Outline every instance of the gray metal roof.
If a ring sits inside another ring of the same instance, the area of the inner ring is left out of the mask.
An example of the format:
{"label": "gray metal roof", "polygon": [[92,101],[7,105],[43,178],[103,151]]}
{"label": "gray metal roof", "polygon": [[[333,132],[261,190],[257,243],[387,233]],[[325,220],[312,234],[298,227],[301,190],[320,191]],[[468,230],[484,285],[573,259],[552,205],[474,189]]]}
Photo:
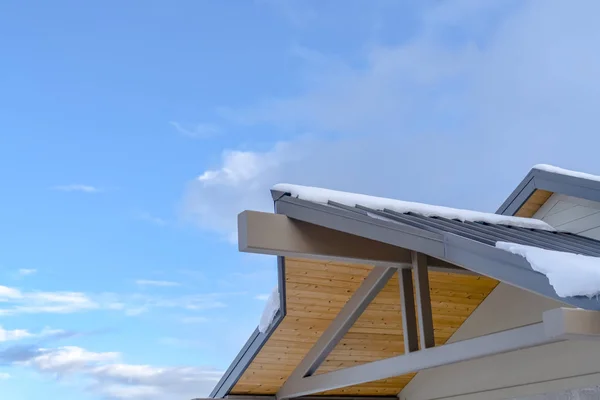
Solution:
{"label": "gray metal roof", "polygon": [[533,168],[504,202],[499,208],[496,213],[506,215],[514,215],[536,190],[545,190],[550,192],[563,194],[593,201],[600,201],[600,182],[596,181]]}
{"label": "gray metal roof", "polygon": [[463,222],[440,217],[427,217],[412,213],[403,214],[390,210],[377,210],[361,205],[350,207],[338,203],[320,204],[285,195],[277,197],[277,212],[289,217],[340,231],[423,253],[469,270],[558,301],[583,309],[600,310],[600,302],[586,297],[576,297],[562,298],[557,295],[545,275],[533,270],[528,262],[522,257],[494,247],[497,241],[502,241],[537,247],[545,249],[600,257],[600,241],[564,232],[556,232],[476,222]]}
{"label": "gray metal roof", "polygon": [[432,232],[441,233],[453,233],[480,243],[493,246],[499,241],[509,242],[551,250],[567,252],[600,257],[600,241],[565,232],[556,232],[501,225],[494,225],[488,223],[452,220],[442,217],[427,217],[413,213],[400,214],[392,210],[377,210],[362,206],[350,207],[333,202],[328,202],[330,206],[362,214],[373,218],[382,217],[394,222],[405,224]]}

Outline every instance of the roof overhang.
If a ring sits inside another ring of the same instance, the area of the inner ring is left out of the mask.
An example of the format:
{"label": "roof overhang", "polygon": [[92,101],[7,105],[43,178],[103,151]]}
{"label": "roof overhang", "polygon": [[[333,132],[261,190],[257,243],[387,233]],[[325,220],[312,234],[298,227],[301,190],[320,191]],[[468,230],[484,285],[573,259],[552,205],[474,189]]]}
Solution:
{"label": "roof overhang", "polygon": [[[424,254],[431,259],[436,259],[497,280],[576,307],[591,310],[600,310],[600,302],[586,297],[578,297],[562,298],[557,295],[545,275],[533,270],[530,264],[522,257],[489,245],[496,240],[490,239],[477,228],[452,226],[448,223],[442,224],[436,220],[425,218],[413,224],[424,228],[409,225],[409,220],[393,214],[376,210],[366,211],[363,207],[354,209],[315,203],[290,196],[282,196],[277,202],[277,212],[291,219],[403,249]],[[558,242],[559,234],[540,232],[540,237],[535,236],[520,227],[519,233],[529,240],[523,244],[547,246],[553,245],[541,235],[558,235],[553,239]],[[598,255],[600,250],[600,242],[594,242],[589,249],[591,255]],[[574,246],[569,242],[552,249],[563,251],[569,246]],[[585,255],[584,245],[579,243],[575,248]],[[501,229],[493,226],[488,229]]]}
{"label": "roof overhang", "polygon": [[[545,276],[533,270],[524,258],[493,247],[493,238],[500,237],[542,246],[550,246],[563,251],[587,251],[591,254],[600,254],[600,244],[557,233],[543,232],[518,228],[513,229],[484,225],[461,223],[408,215],[396,215],[388,212],[343,206],[338,204],[319,204],[293,197],[280,192],[273,192],[276,214],[246,211],[237,218],[240,251],[277,255],[281,308],[274,322],[266,333],[255,332],[212,392],[211,397],[226,397],[286,316],[285,258],[289,257],[369,264],[375,266],[372,274],[380,273],[380,277],[368,275],[363,284],[371,280],[375,286],[361,289],[368,294],[361,297],[362,301],[370,301],[380,288],[382,280],[389,279],[390,270],[415,272],[416,255],[424,255],[418,261],[425,269],[482,275],[576,307],[588,310],[600,310],[600,302],[583,297],[559,298]],[[394,361],[376,361],[349,371],[345,369],[310,376],[364,309],[365,304],[359,302],[350,310],[342,310],[329,327],[338,329],[327,337],[323,332],[321,346],[313,348],[313,359],[307,358],[296,367],[301,369],[308,366],[306,371],[291,375],[278,397],[285,398],[318,393],[323,390],[364,382],[368,379],[381,379],[386,378],[370,371],[388,369],[395,374],[414,371],[414,365],[420,365],[424,368],[550,342],[556,339],[556,335],[548,336],[548,330],[563,328],[564,334],[560,339],[585,336],[597,337],[596,312],[591,321],[573,324],[571,317],[556,319],[539,326],[479,340],[486,345],[500,341],[506,345],[471,352],[465,351],[461,357],[444,357],[444,352],[453,353],[462,346],[477,344],[444,345],[439,348],[420,350],[414,353],[393,357]],[[513,198],[505,209],[518,202],[527,186],[537,188],[536,182],[548,183],[545,171],[537,171]],[[403,320],[404,331],[411,323]],[[410,295],[402,297],[404,302],[409,301]],[[406,354],[411,345],[406,341]],[[359,287],[353,296],[361,292]],[[554,186],[542,186],[550,189]]]}
{"label": "roof overhang", "polygon": [[[528,201],[537,192],[554,193],[558,193],[583,199],[600,202],[600,181],[575,176],[536,168],[534,167],[502,204],[497,211],[498,214],[509,215],[516,215]],[[542,202],[547,200],[548,194]],[[537,208],[542,205],[536,203]],[[532,214],[522,216],[532,216]]]}

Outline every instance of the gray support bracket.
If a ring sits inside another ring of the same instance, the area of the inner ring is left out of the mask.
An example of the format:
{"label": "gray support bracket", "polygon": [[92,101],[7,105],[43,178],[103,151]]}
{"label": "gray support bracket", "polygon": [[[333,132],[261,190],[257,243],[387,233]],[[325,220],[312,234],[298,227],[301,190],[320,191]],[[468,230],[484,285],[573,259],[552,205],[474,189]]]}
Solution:
{"label": "gray support bracket", "polygon": [[420,341],[420,349],[430,348],[435,346],[433,322],[432,310],[429,285],[427,262],[427,255],[413,251],[412,254],[412,265],[415,276],[416,294],[418,314]]}
{"label": "gray support bracket", "polygon": [[417,330],[417,320],[415,310],[413,278],[412,269],[401,269],[399,273],[400,300],[402,311],[402,322],[404,339],[405,353],[409,353],[418,350],[419,346]]}

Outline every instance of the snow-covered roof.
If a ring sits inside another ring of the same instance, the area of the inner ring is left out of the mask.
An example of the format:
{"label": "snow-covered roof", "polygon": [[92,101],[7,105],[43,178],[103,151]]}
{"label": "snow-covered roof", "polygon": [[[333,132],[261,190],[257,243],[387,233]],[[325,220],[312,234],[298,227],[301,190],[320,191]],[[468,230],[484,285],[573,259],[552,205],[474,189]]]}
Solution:
{"label": "snow-covered roof", "polygon": [[360,205],[378,210],[388,209],[400,213],[413,213],[428,217],[442,217],[455,220],[477,222],[551,231],[556,231],[553,227],[541,220],[517,217],[452,208],[371,196],[360,194],[303,186],[287,184],[278,184],[273,187],[273,190],[284,192],[304,200],[322,204],[326,204],[331,201],[352,207]]}
{"label": "snow-covered roof", "polygon": [[504,242],[497,242],[496,247],[514,254],[524,257],[535,271],[542,273],[548,278],[549,282],[560,297],[586,296],[591,298],[600,295],[600,258],[571,253],[543,249],[536,247]]}
{"label": "snow-covered roof", "polygon": [[533,169],[535,169],[557,174],[569,176],[578,178],[600,182],[600,176],[582,172],[570,170],[551,165],[547,164],[538,164],[534,165]]}

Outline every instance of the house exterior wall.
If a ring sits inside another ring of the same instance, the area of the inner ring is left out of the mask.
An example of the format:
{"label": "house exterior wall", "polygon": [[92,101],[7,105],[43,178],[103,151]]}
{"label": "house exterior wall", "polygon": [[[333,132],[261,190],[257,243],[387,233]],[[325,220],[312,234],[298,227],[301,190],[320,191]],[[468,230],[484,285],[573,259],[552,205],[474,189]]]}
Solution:
{"label": "house exterior wall", "polygon": [[538,395],[536,395],[512,399],[510,400],[600,400],[600,386],[595,386],[587,388],[579,389],[564,390],[556,392]]}
{"label": "house exterior wall", "polygon": [[535,214],[533,218],[541,219],[557,229],[574,233],[594,239],[600,240],[600,202],[596,202],[560,194],[554,193],[546,202]]}
{"label": "house exterior wall", "polygon": [[[600,342],[574,341],[551,344],[436,368],[419,372],[398,396],[402,400],[439,400],[446,399],[459,400],[526,399],[536,400],[547,399],[569,399],[569,397],[555,397],[561,393],[567,395],[571,389],[586,388],[592,387],[600,382]],[[500,284],[483,302],[452,337],[449,341],[457,341],[541,321],[542,313],[547,310],[563,306],[562,304],[505,284]]]}

